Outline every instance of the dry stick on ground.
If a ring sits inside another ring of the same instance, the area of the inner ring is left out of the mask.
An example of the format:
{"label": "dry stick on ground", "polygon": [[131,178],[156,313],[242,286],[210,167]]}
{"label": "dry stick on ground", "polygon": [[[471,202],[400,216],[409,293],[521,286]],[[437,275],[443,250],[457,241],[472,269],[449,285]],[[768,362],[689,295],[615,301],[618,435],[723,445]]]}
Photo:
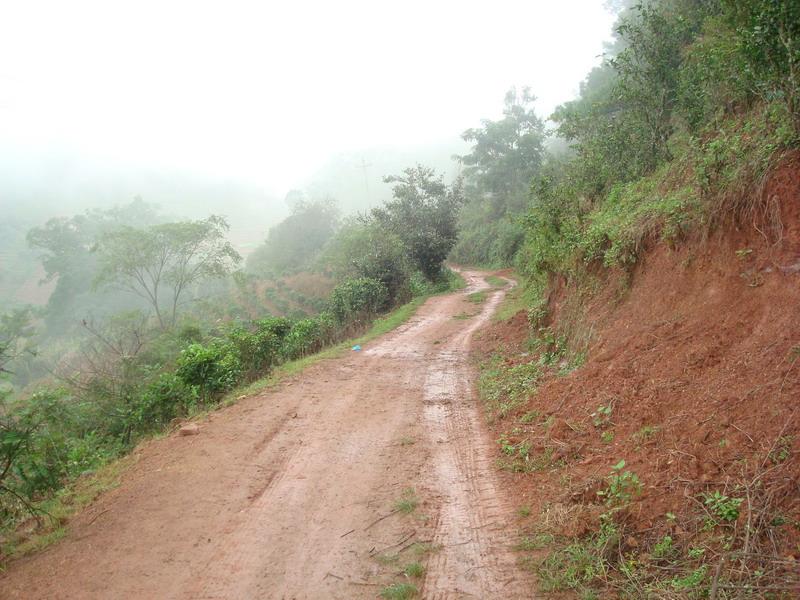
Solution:
{"label": "dry stick on ground", "polygon": [[[791,574],[794,563],[781,560],[778,555],[777,545],[771,531],[768,527],[771,512],[779,504],[781,499],[792,493],[790,481],[779,482],[776,478],[787,467],[787,463],[783,462],[767,468],[766,464],[793,418],[793,414],[778,434],[763,460],[749,476],[744,465],[740,474],[738,487],[744,490],[747,503],[747,515],[742,550],[733,553],[737,560],[729,566],[727,581],[722,582],[719,575],[715,575],[714,585],[719,589],[725,589],[737,593],[737,598],[744,598],[746,593],[753,591],[752,579],[755,573],[759,573],[757,589],[761,591],[772,590],[797,590],[800,585],[796,575]],[[772,553],[760,552],[760,544],[766,542],[771,545]],[[766,532],[768,541],[763,538]]]}
{"label": "dry stick on ground", "polygon": [[394,509],[389,513],[381,517],[374,521],[364,528],[364,531],[366,531],[378,523],[387,518],[400,511],[398,510],[400,509]]}
{"label": "dry stick on ground", "polygon": [[416,530],[413,530],[406,535],[405,534],[401,540],[384,548],[379,551],[375,551],[375,554],[382,554],[388,550],[400,545],[406,542],[416,534]]}

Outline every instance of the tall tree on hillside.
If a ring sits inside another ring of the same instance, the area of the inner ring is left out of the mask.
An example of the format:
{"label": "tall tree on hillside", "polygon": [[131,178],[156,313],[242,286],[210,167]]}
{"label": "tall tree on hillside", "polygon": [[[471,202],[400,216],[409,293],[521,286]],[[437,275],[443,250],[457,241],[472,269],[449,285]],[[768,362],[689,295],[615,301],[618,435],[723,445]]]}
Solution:
{"label": "tall tree on hillside", "polygon": [[458,158],[465,167],[464,173],[467,184],[482,198],[489,200],[495,217],[524,208],[527,189],[531,179],[541,166],[544,150],[545,135],[543,122],[535,113],[533,106],[535,99],[529,88],[523,88],[521,95],[513,88],[506,93],[502,119],[496,121],[484,120],[481,127],[469,129],[461,135],[464,140],[474,144],[470,153]]}
{"label": "tall tree on hillside", "polygon": [[203,220],[160,224],[142,229],[126,226],[105,234],[100,240],[97,249],[99,268],[95,281],[96,286],[118,287],[133,293],[144,299],[153,310],[162,329],[174,324],[182,296],[191,285],[206,279],[220,278],[228,275],[242,259],[225,237],[229,227],[224,217],[212,216]]}
{"label": "tall tree on hillside", "polygon": [[385,177],[384,182],[393,184],[393,199],[372,210],[371,216],[381,227],[394,234],[403,242],[410,260],[428,280],[435,281],[441,277],[443,262],[455,244],[458,234],[458,212],[463,202],[462,185],[460,180],[449,186],[444,183],[443,176],[438,176],[433,169],[420,165],[404,170],[403,175]]}
{"label": "tall tree on hillside", "polygon": [[747,62],[747,69],[758,76],[754,81],[757,94],[767,100],[779,98],[784,102],[793,120],[795,130],[800,136],[800,3],[795,0],[723,0],[727,18],[735,29],[738,44]]}
{"label": "tall tree on hillside", "polygon": [[[24,342],[33,335],[33,328],[31,324],[31,311],[27,308],[15,310],[6,314],[0,315],[0,377],[10,373],[9,364],[25,352],[30,350]],[[2,389],[0,389],[0,398],[2,398]]]}
{"label": "tall tree on hillside", "polygon": [[481,127],[467,130],[461,135],[464,140],[473,144],[471,153],[457,157],[464,167],[466,204],[460,216],[461,236],[452,254],[454,259],[465,263],[504,265],[511,261],[523,239],[525,233],[518,220],[527,206],[527,192],[530,181],[538,172],[543,161],[545,136],[543,121],[535,114],[533,106],[535,98],[526,87],[521,94],[512,88],[506,95],[502,119],[495,121],[483,120]]}
{"label": "tall tree on hillside", "polygon": [[32,228],[27,235],[28,244],[40,253],[39,257],[45,272],[45,282],[55,281],[56,285],[48,301],[46,319],[48,333],[58,332],[77,316],[75,312],[83,312],[98,307],[98,303],[108,305],[108,298],[90,297],[97,268],[97,256],[94,251],[100,238],[106,233],[125,225],[140,227],[151,225],[160,220],[155,207],[137,198],[129,204],[108,209],[95,209],[70,217],[50,218],[43,226]]}

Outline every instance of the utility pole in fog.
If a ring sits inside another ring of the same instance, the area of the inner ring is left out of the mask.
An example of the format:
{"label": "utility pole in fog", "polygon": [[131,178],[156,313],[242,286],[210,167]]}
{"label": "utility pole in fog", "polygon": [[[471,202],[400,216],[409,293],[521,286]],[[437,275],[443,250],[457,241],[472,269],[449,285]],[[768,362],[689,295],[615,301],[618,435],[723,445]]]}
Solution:
{"label": "utility pole in fog", "polygon": [[365,187],[367,199],[368,203],[370,199],[369,187],[368,182],[368,168],[372,166],[371,164],[367,164],[362,156],[361,163],[358,168],[362,169],[364,177]]}

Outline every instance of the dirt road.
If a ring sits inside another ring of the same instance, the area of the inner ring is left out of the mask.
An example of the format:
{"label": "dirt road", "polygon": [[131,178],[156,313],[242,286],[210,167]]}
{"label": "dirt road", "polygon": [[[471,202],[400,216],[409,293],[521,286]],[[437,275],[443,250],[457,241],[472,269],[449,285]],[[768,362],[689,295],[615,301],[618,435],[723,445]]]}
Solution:
{"label": "dirt road", "polygon": [[[467,291],[430,299],[407,324],[345,357],[321,361],[278,387],[208,416],[197,436],[171,436],[145,444],[120,487],[104,495],[71,523],[68,537],[41,554],[16,562],[0,579],[1,598],[139,599],[375,598],[386,584],[414,581],[424,598],[530,598],[532,586],[517,566],[510,548],[515,534],[513,508],[505,506],[495,480],[492,455],[474,394],[467,356],[471,335],[490,317],[504,291],[492,291],[484,304],[468,303],[465,294],[487,287],[480,273],[467,272]],[[407,579],[401,572],[405,564],[416,561],[427,566],[422,579]],[[409,513],[397,509],[400,498],[409,499],[405,507]]]}

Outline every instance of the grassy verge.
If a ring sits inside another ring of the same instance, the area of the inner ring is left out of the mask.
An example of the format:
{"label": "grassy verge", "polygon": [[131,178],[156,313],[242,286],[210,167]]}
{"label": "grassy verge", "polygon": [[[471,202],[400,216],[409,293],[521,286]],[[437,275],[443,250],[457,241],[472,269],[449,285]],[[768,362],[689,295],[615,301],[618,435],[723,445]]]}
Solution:
{"label": "grassy verge", "polygon": [[[567,336],[548,327],[532,328],[524,351],[498,351],[482,363],[478,389],[498,442],[497,467],[516,474],[530,494],[518,511],[520,528],[517,548],[520,564],[534,572],[543,597],[566,597],[593,600],[603,598],[639,598],[656,600],[765,598],[779,600],[797,597],[800,581],[797,565],[797,535],[800,525],[794,496],[783,487],[796,471],[795,436],[783,428],[773,438],[745,435],[751,444],[742,444],[735,453],[713,452],[731,443],[726,437],[705,447],[714,469],[721,465],[717,477],[697,476],[673,467],[674,478],[660,476],[670,463],[658,456],[697,458],[677,448],[687,421],[674,417],[663,421],[641,409],[622,406],[618,397],[602,396],[593,405],[578,398],[582,394],[597,398],[587,386],[563,387],[558,395],[536,390],[547,381],[568,374],[583,363],[585,353],[570,351]],[[518,296],[506,302],[507,315],[515,314],[528,291],[513,290]],[[578,318],[566,313],[562,303],[561,321]]]}
{"label": "grassy verge", "polygon": [[487,282],[486,283],[493,287],[500,288],[505,287],[508,283],[507,279],[493,275],[488,276],[483,279]]}
{"label": "grassy verge", "polygon": [[19,558],[43,549],[64,537],[66,533],[66,523],[71,516],[88,506],[101,494],[118,486],[124,472],[137,460],[132,453],[122,458],[109,462],[92,473],[77,479],[60,490],[52,497],[36,505],[37,509],[41,511],[41,525],[37,528],[37,522],[33,517],[2,539],[0,558],[3,562]]}
{"label": "grassy verge", "polygon": [[[43,549],[64,537],[69,518],[92,503],[100,494],[119,485],[122,476],[129,466],[135,462],[134,454],[130,453],[124,457],[112,460],[91,473],[69,483],[51,498],[35,504],[35,508],[42,513],[38,527],[35,519],[31,518],[27,527],[25,523],[14,532],[0,532],[0,563],[27,555]],[[251,396],[274,386],[291,376],[322,360],[339,357],[357,344],[363,345],[395,329],[410,319],[429,297],[465,288],[466,284],[462,277],[454,273],[447,281],[447,287],[415,298],[384,316],[374,321],[368,331],[359,337],[344,341],[315,354],[280,365],[268,376],[243,387],[237,388],[226,395],[217,406],[200,409],[189,417],[193,419],[201,418],[222,406],[230,406],[243,397]],[[163,432],[146,439],[152,439],[164,436]]]}

